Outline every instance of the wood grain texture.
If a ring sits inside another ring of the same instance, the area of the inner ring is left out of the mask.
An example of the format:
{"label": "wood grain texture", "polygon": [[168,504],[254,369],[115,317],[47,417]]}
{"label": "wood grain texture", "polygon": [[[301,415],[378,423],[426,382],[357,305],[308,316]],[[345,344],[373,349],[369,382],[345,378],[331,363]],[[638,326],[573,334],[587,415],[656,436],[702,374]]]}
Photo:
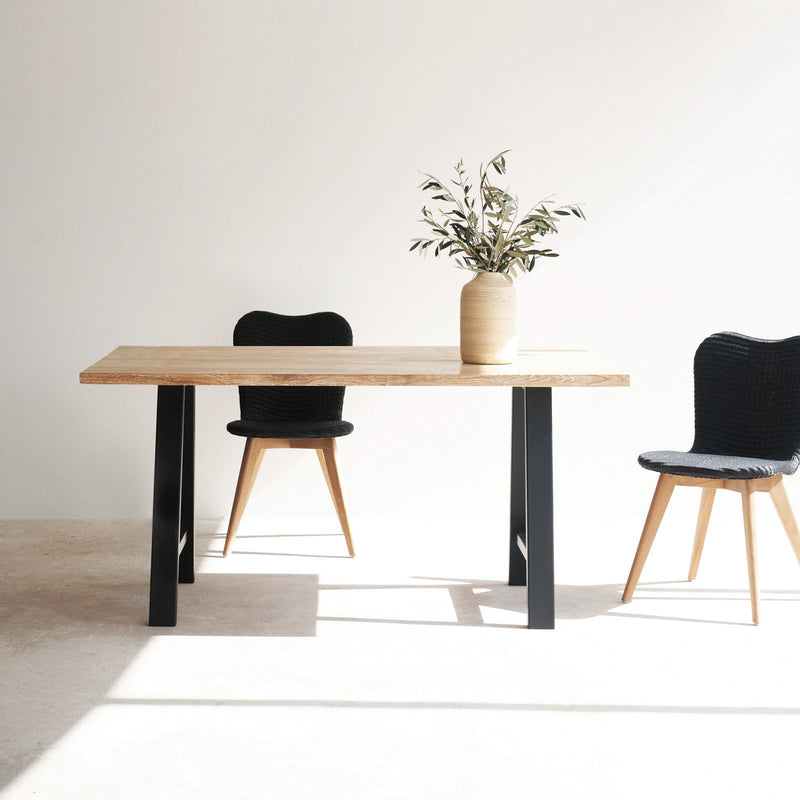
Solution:
{"label": "wood grain texture", "polygon": [[783,482],[780,482],[771,489],[770,494],[771,497],[789,540],[798,562],[800,562],[800,532],[787,495]]}
{"label": "wood grain texture", "polygon": [[631,600],[645,562],[673,490],[674,486],[688,486],[703,488],[689,572],[689,581],[696,578],[716,489],[724,489],[739,492],[741,496],[743,515],[752,619],[755,624],[759,623],[760,612],[756,528],[753,498],[756,492],[769,492],[796,556],[800,563],[800,533],[786,493],[782,474],[751,480],[714,479],[671,475],[666,473],[660,475],[627,583],[621,599],[626,602]]}
{"label": "wood grain texture", "polygon": [[329,438],[317,451],[318,458],[346,541],[348,552],[351,557],[355,555],[354,547],[341,484],[336,456],[337,450],[336,438]]}
{"label": "wood grain texture", "polygon": [[671,477],[676,486],[685,486],[728,490],[740,492],[769,492],[783,479],[781,474],[752,480],[705,478],[673,475]]}
{"label": "wood grain texture", "polygon": [[672,475],[666,474],[660,474],[646,519],[634,559],[622,597],[622,602],[630,602],[651,548],[676,484]]}
{"label": "wood grain texture", "polygon": [[222,556],[227,557],[230,553],[235,540],[240,522],[253,488],[266,450],[271,449],[311,449],[316,450],[331,497],[344,534],[349,555],[354,556],[354,548],[341,485],[336,458],[337,447],[335,438],[293,439],[283,439],[248,437],[246,441]]}
{"label": "wood grain texture", "polygon": [[263,459],[264,449],[260,447],[257,439],[249,438],[246,441],[238,479],[223,552],[223,556],[229,556],[243,514],[251,493]]}
{"label": "wood grain texture", "polygon": [[759,600],[758,567],[755,519],[753,500],[754,488],[741,492],[744,523],[746,549],[752,620],[755,625],[759,624]]}
{"label": "wood grain texture", "polygon": [[702,489],[701,500],[691,558],[688,578],[691,582],[696,579],[700,560],[702,554],[716,490],[714,487],[706,487]]}
{"label": "wood grain texture", "polygon": [[224,385],[439,386],[534,386],[623,387],[629,385],[629,375],[609,370],[584,350],[521,349],[515,363],[507,365],[475,365],[462,363],[458,347],[383,347],[377,346],[333,347],[133,346],[121,346],[82,372],[79,381],[86,384],[170,385]]}

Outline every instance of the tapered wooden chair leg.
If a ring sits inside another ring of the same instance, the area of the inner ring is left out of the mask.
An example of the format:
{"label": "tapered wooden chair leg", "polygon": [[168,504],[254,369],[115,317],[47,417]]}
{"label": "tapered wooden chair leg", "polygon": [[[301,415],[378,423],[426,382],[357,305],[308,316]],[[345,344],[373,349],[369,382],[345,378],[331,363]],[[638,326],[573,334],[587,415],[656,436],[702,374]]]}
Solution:
{"label": "tapered wooden chair leg", "polygon": [[332,438],[325,441],[322,449],[317,449],[317,453],[340,524],[345,537],[349,556],[355,556],[354,549],[340,481],[336,457],[336,440]]}
{"label": "tapered wooden chair leg", "polygon": [[702,492],[697,524],[689,570],[688,578],[691,582],[696,579],[699,564],[702,553],[714,499],[716,490],[715,488],[704,488]]}
{"label": "tapered wooden chair leg", "polygon": [[754,506],[753,501],[754,490],[749,480],[746,489],[741,492],[744,521],[745,537],[752,617],[754,624],[759,624],[759,594],[757,570],[757,554],[755,528]]}
{"label": "tapered wooden chair leg", "polygon": [[769,493],[774,504],[787,535],[798,562],[800,562],[800,532],[787,495],[783,481],[773,486]]}
{"label": "tapered wooden chair leg", "polygon": [[623,602],[627,602],[631,600],[642,570],[672,494],[675,483],[668,474],[661,474],[657,483],[628,579],[622,598]]}
{"label": "tapered wooden chair leg", "polygon": [[258,440],[254,438],[248,438],[246,441],[236,489],[223,552],[224,557],[229,554],[237,532],[239,524],[249,498],[264,455],[264,450],[260,445]]}

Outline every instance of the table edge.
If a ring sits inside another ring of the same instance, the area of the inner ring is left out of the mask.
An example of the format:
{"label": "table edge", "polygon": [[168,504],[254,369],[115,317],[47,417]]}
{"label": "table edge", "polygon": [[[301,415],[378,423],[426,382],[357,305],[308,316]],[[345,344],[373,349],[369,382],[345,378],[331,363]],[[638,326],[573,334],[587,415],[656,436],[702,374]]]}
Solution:
{"label": "table edge", "polygon": [[80,373],[80,383],[87,385],[140,385],[247,386],[453,386],[568,387],[630,387],[630,376],[626,374],[538,374],[534,375],[482,374],[472,376],[435,374],[429,375],[385,374],[377,375],[349,374],[279,374],[266,374],[260,375],[231,373],[198,375],[176,372],[152,374],[120,373],[107,374],[88,372]]}

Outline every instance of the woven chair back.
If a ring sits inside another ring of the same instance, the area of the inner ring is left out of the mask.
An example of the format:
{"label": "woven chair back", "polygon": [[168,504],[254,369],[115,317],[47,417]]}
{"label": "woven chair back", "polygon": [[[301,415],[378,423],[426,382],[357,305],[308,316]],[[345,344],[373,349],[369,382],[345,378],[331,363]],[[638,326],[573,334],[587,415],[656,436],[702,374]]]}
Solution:
{"label": "woven chair back", "polygon": [[779,340],[764,340],[727,332],[714,334],[703,341],[696,351],[694,362],[695,400],[695,438],[691,452],[800,461],[800,336]]}
{"label": "woven chair back", "polygon": [[[263,311],[252,311],[240,318],[234,329],[233,344],[239,346],[293,346],[336,345],[351,346],[353,342],[352,330],[344,317],[332,312],[319,312],[306,315],[292,316]],[[261,420],[314,421],[341,420],[345,387],[252,387],[240,386],[239,391],[241,419],[251,421]]]}

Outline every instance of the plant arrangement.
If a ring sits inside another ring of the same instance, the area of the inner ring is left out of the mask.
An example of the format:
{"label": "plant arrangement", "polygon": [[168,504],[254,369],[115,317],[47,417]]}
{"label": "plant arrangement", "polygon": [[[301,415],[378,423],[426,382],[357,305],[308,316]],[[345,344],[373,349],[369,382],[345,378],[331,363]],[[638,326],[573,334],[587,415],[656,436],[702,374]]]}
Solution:
{"label": "plant arrangement", "polygon": [[490,169],[501,175],[506,173],[505,150],[480,167],[478,188],[476,193],[460,159],[455,167],[456,179],[450,182],[452,189],[443,181],[427,173],[419,188],[432,194],[432,200],[449,204],[450,208],[433,211],[424,204],[420,221],[432,227],[432,238],[415,238],[410,249],[424,255],[432,245],[434,256],[445,255],[454,257],[458,267],[476,272],[499,272],[510,281],[517,276],[517,270],[531,272],[538,257],[558,257],[551,248],[542,248],[537,238],[558,233],[557,223],[562,217],[573,216],[586,220],[580,206],[575,204],[557,206],[548,198],[538,203],[520,218],[518,198],[493,184],[490,179]]}

